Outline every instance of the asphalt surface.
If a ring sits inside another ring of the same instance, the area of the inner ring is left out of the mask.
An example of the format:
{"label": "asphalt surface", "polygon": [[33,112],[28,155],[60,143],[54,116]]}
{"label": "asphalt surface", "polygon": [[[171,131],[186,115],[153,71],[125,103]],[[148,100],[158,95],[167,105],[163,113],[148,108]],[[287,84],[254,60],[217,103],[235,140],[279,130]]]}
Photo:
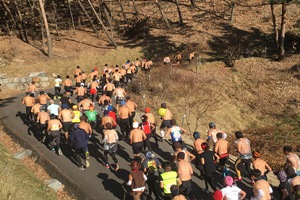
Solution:
{"label": "asphalt surface", "polygon": [[[17,96],[2,100],[0,103],[0,119],[6,130],[9,133],[25,147],[33,150],[34,154],[37,158],[37,162],[42,165],[49,174],[60,181],[65,185],[68,192],[77,196],[77,199],[133,199],[129,194],[129,187],[124,184],[127,180],[130,168],[128,166],[133,155],[131,147],[129,144],[123,141],[119,141],[119,145],[117,153],[117,158],[119,162],[120,169],[116,172],[112,169],[105,169],[104,164],[102,145],[99,143],[102,137],[98,132],[96,127],[95,136],[89,141],[88,148],[90,153],[90,157],[89,161],[91,165],[83,171],[79,170],[75,160],[75,156],[70,147],[66,144],[61,145],[63,155],[59,156],[51,151],[46,145],[38,141],[39,136],[37,135],[36,128],[33,124],[24,122],[25,118],[25,106],[21,104],[22,96]],[[192,190],[196,199],[201,200],[211,200],[211,193],[207,194],[202,191],[205,186],[204,181],[199,178],[199,172],[193,165],[194,171]],[[155,157],[163,161],[172,159],[171,151],[173,152],[169,143],[165,141],[160,143],[158,148],[153,148]],[[250,180],[245,180],[236,184],[247,193],[247,200],[253,195]],[[219,189],[225,186],[222,183],[222,176],[217,172],[214,177],[215,183]],[[141,114],[137,113],[135,118],[139,118]],[[152,145],[154,146],[154,139],[151,139]],[[113,163],[110,156],[108,162]],[[278,196],[276,190],[273,195]],[[100,110],[97,105],[94,109]],[[74,97],[71,101],[75,102]],[[280,199],[275,197],[272,199]]]}

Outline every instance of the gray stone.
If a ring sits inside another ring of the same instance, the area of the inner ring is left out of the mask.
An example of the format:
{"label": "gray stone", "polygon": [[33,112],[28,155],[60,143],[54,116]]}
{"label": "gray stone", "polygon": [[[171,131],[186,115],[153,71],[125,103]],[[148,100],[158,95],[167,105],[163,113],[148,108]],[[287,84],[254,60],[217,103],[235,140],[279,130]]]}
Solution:
{"label": "gray stone", "polygon": [[24,78],[20,78],[20,82],[22,83],[26,83],[27,82],[26,78],[22,77]]}
{"label": "gray stone", "polygon": [[58,192],[61,188],[62,190],[63,186],[62,183],[55,179],[52,179],[44,181],[44,184],[48,186],[50,188],[55,192]]}
{"label": "gray stone", "polygon": [[17,84],[16,87],[17,90],[25,90],[27,88],[27,84]]}
{"label": "gray stone", "polygon": [[7,75],[5,74],[0,73],[0,79],[6,79],[7,77]]}
{"label": "gray stone", "polygon": [[29,77],[46,77],[47,76],[46,72],[31,72],[30,74],[29,72]]}
{"label": "gray stone", "polygon": [[32,155],[32,151],[30,150],[24,150],[24,151],[16,153],[13,154],[13,157],[18,160],[20,160],[24,158],[26,156],[31,156]]}
{"label": "gray stone", "polygon": [[47,77],[40,77],[40,81],[43,82],[48,82],[49,80],[49,78]]}
{"label": "gray stone", "polygon": [[7,87],[12,89],[16,89],[16,85],[18,84],[13,83],[10,83],[6,84]]}
{"label": "gray stone", "polygon": [[40,85],[42,88],[48,87],[50,84],[49,82],[41,82]]}

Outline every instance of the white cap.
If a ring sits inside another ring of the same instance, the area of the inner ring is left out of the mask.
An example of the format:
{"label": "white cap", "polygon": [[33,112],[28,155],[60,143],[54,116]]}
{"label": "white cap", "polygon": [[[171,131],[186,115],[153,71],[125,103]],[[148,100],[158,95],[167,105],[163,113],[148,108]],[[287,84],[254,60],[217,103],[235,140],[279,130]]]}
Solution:
{"label": "white cap", "polygon": [[133,122],[133,128],[138,128],[139,127],[139,123],[137,122]]}
{"label": "white cap", "polygon": [[84,83],[81,83],[80,86],[84,86]]}

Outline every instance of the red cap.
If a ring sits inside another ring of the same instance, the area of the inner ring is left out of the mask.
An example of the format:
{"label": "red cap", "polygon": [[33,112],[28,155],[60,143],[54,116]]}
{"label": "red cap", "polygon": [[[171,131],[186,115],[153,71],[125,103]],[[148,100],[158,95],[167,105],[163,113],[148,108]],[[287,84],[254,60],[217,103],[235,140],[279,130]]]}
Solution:
{"label": "red cap", "polygon": [[217,190],[213,193],[212,198],[213,196],[213,200],[222,200],[223,198],[222,192],[219,190]]}
{"label": "red cap", "polygon": [[145,108],[145,113],[149,113],[150,112],[150,108],[148,107]]}

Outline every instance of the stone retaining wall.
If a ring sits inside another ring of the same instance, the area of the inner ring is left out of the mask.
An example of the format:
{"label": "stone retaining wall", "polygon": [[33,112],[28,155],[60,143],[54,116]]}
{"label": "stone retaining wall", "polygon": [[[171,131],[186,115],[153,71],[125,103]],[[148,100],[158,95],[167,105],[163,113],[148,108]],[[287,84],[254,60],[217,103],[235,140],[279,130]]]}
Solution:
{"label": "stone retaining wall", "polygon": [[45,88],[49,87],[51,81],[51,83],[53,82],[53,78],[52,77],[48,77],[46,73],[44,72],[31,72],[27,77],[11,78],[7,77],[7,75],[5,74],[0,74],[0,83],[4,89],[6,86],[6,88],[20,90],[26,90],[31,83],[31,81],[35,81],[36,83],[37,88]]}

